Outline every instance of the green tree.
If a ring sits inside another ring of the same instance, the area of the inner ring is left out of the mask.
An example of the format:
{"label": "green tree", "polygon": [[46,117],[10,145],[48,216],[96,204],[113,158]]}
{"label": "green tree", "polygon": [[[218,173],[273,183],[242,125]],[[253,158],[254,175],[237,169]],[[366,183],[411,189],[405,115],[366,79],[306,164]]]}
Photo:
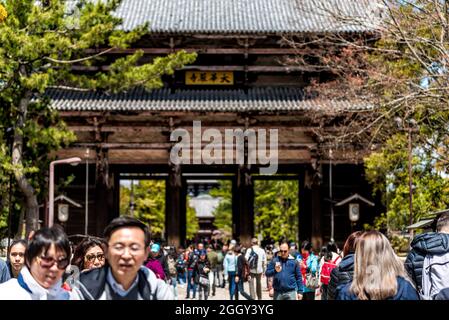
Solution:
{"label": "green tree", "polygon": [[135,205],[134,212],[135,217],[148,225],[150,229],[152,237],[159,238],[163,238],[165,227],[165,180],[140,180],[137,185],[134,186],[134,201]]}
{"label": "green tree", "polygon": [[290,180],[256,180],[255,183],[254,221],[256,234],[260,234],[265,238],[269,238],[279,242],[282,239],[289,240],[293,240],[297,241],[298,233],[298,181]]}
{"label": "green tree", "polygon": [[[12,172],[15,179],[15,188],[19,190],[22,198],[14,201],[20,201],[25,209],[27,234],[38,227],[38,202],[45,198],[46,184],[43,180],[50,160],[48,156],[51,152],[70,144],[75,138],[50,107],[50,102],[46,94],[49,88],[70,88],[80,90],[101,90],[109,92],[117,92],[136,86],[152,89],[162,86],[161,75],[173,73],[175,69],[193,61],[197,55],[179,51],[168,56],[154,59],[152,63],[141,63],[142,51],[110,61],[104,58],[105,54],[116,48],[127,48],[148,33],[148,26],[144,25],[131,31],[120,30],[121,19],[111,15],[120,6],[121,0],[89,1],[83,0],[75,1],[53,0],[40,1],[30,0],[0,0],[0,4],[6,9],[7,17],[3,12],[0,26],[0,122],[4,128],[14,128],[13,135],[12,158],[7,151],[1,162],[2,174],[7,175]],[[83,66],[108,65],[108,70],[94,73],[80,74],[72,69],[74,64]],[[0,135],[2,148],[8,150],[4,135]],[[88,49],[94,49],[95,53],[89,53]]]}
{"label": "green tree", "polygon": [[214,222],[214,227],[221,231],[225,235],[227,234],[232,236],[232,182],[228,180],[220,180],[218,187],[214,188],[209,192],[212,197],[219,198],[220,202],[216,209],[215,209],[213,213],[215,217]]}
{"label": "green tree", "polygon": [[[282,239],[292,239],[297,240],[298,232],[298,182],[293,180],[254,180],[255,197],[254,202],[254,219],[255,235],[259,234],[263,237],[272,239],[278,241]],[[222,180],[217,188],[212,189],[210,193],[213,197],[217,197],[221,198],[220,204],[214,211],[215,220],[214,225],[218,229],[232,234],[232,188],[231,181]]]}
{"label": "green tree", "polygon": [[[199,228],[199,224],[195,209],[187,205],[186,212],[186,224],[187,222],[186,231],[186,240],[190,240],[194,239],[198,232]],[[189,203],[190,198],[191,197],[187,196],[187,203]]]}
{"label": "green tree", "polygon": [[[166,213],[165,208],[166,192],[164,180],[141,180],[136,184],[134,184],[133,190],[135,207],[134,210],[134,217],[147,224],[150,228],[152,236],[156,238],[163,238],[163,233],[165,229],[165,217]],[[186,238],[189,240],[193,239],[196,235],[199,229],[198,219],[194,209],[188,206],[187,205],[186,219],[187,223],[186,230]],[[130,199],[131,191],[130,187],[125,186],[121,186],[120,191],[120,215],[130,215]],[[190,198],[187,197],[187,204]]]}
{"label": "green tree", "polygon": [[[375,228],[380,229],[401,230],[409,224],[410,211],[409,205],[408,145],[407,136],[400,132],[386,142],[381,151],[373,153],[365,159],[365,168],[367,180],[373,185],[373,194],[379,192],[386,207],[386,211],[379,217],[375,219]],[[426,213],[448,208],[449,202],[449,180],[442,170],[437,166],[438,162],[433,155],[418,145],[412,150],[412,180],[414,188],[412,198],[413,218],[415,222]]]}

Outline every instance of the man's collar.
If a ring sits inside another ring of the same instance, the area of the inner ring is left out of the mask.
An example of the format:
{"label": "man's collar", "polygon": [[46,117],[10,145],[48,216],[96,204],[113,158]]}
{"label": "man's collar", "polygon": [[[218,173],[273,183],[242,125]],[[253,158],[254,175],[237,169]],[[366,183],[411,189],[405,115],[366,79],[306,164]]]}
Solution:
{"label": "man's collar", "polygon": [[117,282],[112,273],[111,269],[109,267],[107,274],[107,281],[110,285],[114,292],[122,297],[127,295],[138,283],[139,277],[138,272],[136,275],[135,279],[131,285],[128,290],[125,290],[121,284]]}

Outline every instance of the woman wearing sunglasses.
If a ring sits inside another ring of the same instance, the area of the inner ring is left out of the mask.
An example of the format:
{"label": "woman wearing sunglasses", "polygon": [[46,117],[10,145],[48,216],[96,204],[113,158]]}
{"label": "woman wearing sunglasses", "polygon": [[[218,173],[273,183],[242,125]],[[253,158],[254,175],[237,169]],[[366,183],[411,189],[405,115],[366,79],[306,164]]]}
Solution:
{"label": "woman wearing sunglasses", "polygon": [[63,289],[61,278],[70,262],[71,251],[69,241],[63,230],[57,226],[50,228],[44,228],[37,231],[29,242],[25,255],[25,264],[21,270],[17,278],[12,279],[0,285],[0,300],[68,300],[75,299],[72,293]]}
{"label": "woman wearing sunglasses", "polygon": [[80,244],[76,247],[72,261],[72,264],[77,266],[80,271],[85,271],[90,270],[94,268],[99,268],[105,266],[105,257],[106,245],[104,241],[98,238],[88,237],[79,243]]}

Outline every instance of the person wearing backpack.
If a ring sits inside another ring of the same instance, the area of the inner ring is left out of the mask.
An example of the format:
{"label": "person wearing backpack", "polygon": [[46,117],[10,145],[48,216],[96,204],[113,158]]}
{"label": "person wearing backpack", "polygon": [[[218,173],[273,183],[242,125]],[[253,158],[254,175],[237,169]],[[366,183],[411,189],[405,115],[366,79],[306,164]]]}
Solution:
{"label": "person wearing backpack", "polygon": [[187,290],[186,299],[189,299],[190,295],[190,291],[193,290],[193,294],[192,299],[195,299],[196,295],[197,287],[197,285],[195,281],[195,277],[194,270],[197,262],[199,258],[199,253],[202,249],[202,244],[198,244],[198,249],[195,249],[193,246],[189,247],[187,263],[187,282],[188,280],[187,286]]}
{"label": "person wearing backpack", "polygon": [[414,238],[411,244],[411,250],[408,255],[405,262],[405,268],[408,274],[414,283],[420,295],[421,299],[426,300],[431,300],[435,298],[443,288],[449,288],[449,211],[440,215],[437,221],[436,228],[437,232],[431,232],[418,235]]}
{"label": "person wearing backpack", "polygon": [[209,279],[210,268],[210,264],[207,258],[207,251],[203,249],[199,251],[199,256],[194,267],[194,276],[195,282],[198,286],[199,296],[199,300],[203,300],[203,293],[204,295],[204,300],[208,299],[209,288],[210,284]]}
{"label": "person wearing backpack", "polygon": [[236,256],[234,252],[234,246],[231,245],[228,250],[224,259],[223,265],[224,267],[224,274],[226,279],[226,276],[229,282],[229,288],[230,300],[233,300],[234,295],[236,291],[236,287],[235,278],[237,271],[237,260]]}
{"label": "person wearing backpack", "polygon": [[170,249],[166,258],[167,263],[168,267],[169,275],[168,275],[171,280],[171,284],[173,288],[175,299],[177,299],[177,273],[178,275],[177,266],[177,255],[175,249],[176,248],[170,248]]}
{"label": "person wearing backpack", "polygon": [[251,241],[252,247],[246,251],[245,257],[249,264],[250,270],[250,278],[249,283],[250,291],[250,295],[254,300],[256,297],[254,282],[256,285],[257,297],[260,301],[262,298],[262,277],[265,273],[267,262],[267,257],[265,251],[259,247],[258,243],[258,239],[254,238]]}
{"label": "person wearing backpack", "polygon": [[154,243],[150,248],[150,254],[148,259],[145,265],[146,267],[154,272],[157,278],[162,280],[167,281],[169,276],[168,273],[168,266],[164,267],[166,263],[166,261],[165,257],[161,253],[161,249],[159,244]]}
{"label": "person wearing backpack", "polygon": [[181,247],[179,250],[179,252],[180,252],[177,258],[176,263],[177,275],[177,279],[182,287],[183,286],[186,284],[186,260],[185,253]]}
{"label": "person wearing backpack", "polygon": [[237,258],[237,272],[235,276],[236,289],[235,300],[239,300],[239,293],[248,300],[254,300],[249,294],[244,291],[244,282],[247,282],[250,278],[250,268],[244,254],[242,254],[242,248],[237,244],[234,248],[234,252]]}
{"label": "person wearing backpack", "polygon": [[315,292],[319,285],[319,274],[318,276],[319,269],[319,265],[318,258],[313,252],[311,243],[308,241],[304,241],[301,246],[301,253],[297,259],[301,267],[301,273],[303,277],[304,289],[303,300],[315,300]]}
{"label": "person wearing backpack", "polygon": [[216,290],[216,282],[217,272],[218,258],[217,253],[210,244],[207,248],[207,258],[210,264],[211,269],[209,273],[209,280],[210,284],[209,286],[209,290],[212,290],[211,296],[215,296]]}
{"label": "person wearing backpack", "polygon": [[[320,264],[320,279],[321,287],[320,285],[321,295],[321,300],[328,300],[328,289],[330,278],[331,273],[334,268],[338,265],[341,260],[341,256],[330,250],[329,245],[322,248],[320,255],[322,256]],[[335,253],[335,257],[333,254]]]}

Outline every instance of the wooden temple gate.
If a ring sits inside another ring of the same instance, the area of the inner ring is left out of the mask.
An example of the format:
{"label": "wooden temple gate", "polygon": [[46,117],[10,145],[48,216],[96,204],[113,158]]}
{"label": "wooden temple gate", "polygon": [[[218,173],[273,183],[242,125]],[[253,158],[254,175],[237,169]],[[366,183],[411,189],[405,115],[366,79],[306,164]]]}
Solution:
{"label": "wooden temple gate", "polygon": [[[306,1],[300,6],[296,0],[277,2],[262,0],[242,1],[241,5],[232,5],[235,1],[207,1],[195,3],[202,8],[190,11],[182,0],[171,0],[170,7],[164,0],[152,0],[151,10],[145,7],[146,1],[124,1],[117,15],[124,18],[124,29],[130,29],[148,20],[152,32],[129,49],[110,51],[99,64],[73,66],[77,71],[89,73],[107,69],[108,62],[138,49],[144,52],[143,62],[152,61],[155,57],[182,49],[199,53],[195,63],[175,72],[173,76],[163,77],[164,88],[149,93],[139,88],[115,95],[62,89],[49,92],[54,106],[79,139],[70,147],[57,153],[58,158],[78,156],[90,163],[89,234],[101,234],[107,223],[119,214],[119,183],[121,174],[163,174],[166,181],[166,230],[168,242],[177,245],[185,241],[186,176],[190,173],[225,173],[233,175],[233,234],[246,244],[253,235],[254,200],[254,179],[258,179],[259,165],[221,164],[184,164],[177,166],[170,163],[170,151],[176,142],[170,141],[170,134],[177,128],[191,130],[194,121],[201,121],[202,130],[214,128],[222,134],[228,129],[278,129],[278,175],[269,179],[282,179],[282,174],[293,174],[299,182],[299,239],[311,239],[316,246],[329,239],[330,229],[329,214],[332,201],[344,199],[355,192],[370,197],[371,191],[364,178],[362,146],[349,145],[333,150],[332,162],[333,174],[333,199],[329,199],[329,150],[334,147],[316,135],[317,130],[330,132],[340,125],[337,118],[325,123],[315,116],[336,110],[352,112],[369,110],[370,106],[348,101],[336,101],[307,97],[303,89],[314,80],[322,82],[333,79],[329,72],[312,70],[300,65],[285,65],[286,58],[294,56],[298,50],[283,45],[283,36],[292,34],[306,42],[310,33],[337,32],[341,28],[321,13],[311,14],[315,1]],[[75,181],[66,191],[70,197],[83,203],[86,175],[82,165],[77,168],[61,166],[56,170],[62,177],[76,172]],[[342,241],[351,230],[346,208],[335,208],[335,239]],[[341,10],[364,16],[372,13],[368,3],[339,0]],[[84,209],[74,210],[67,228],[68,233],[81,233],[84,228]],[[359,224],[371,221],[379,210],[379,206],[364,209]],[[371,34],[372,30],[347,26],[348,36]],[[87,157],[86,149],[91,149]]]}

